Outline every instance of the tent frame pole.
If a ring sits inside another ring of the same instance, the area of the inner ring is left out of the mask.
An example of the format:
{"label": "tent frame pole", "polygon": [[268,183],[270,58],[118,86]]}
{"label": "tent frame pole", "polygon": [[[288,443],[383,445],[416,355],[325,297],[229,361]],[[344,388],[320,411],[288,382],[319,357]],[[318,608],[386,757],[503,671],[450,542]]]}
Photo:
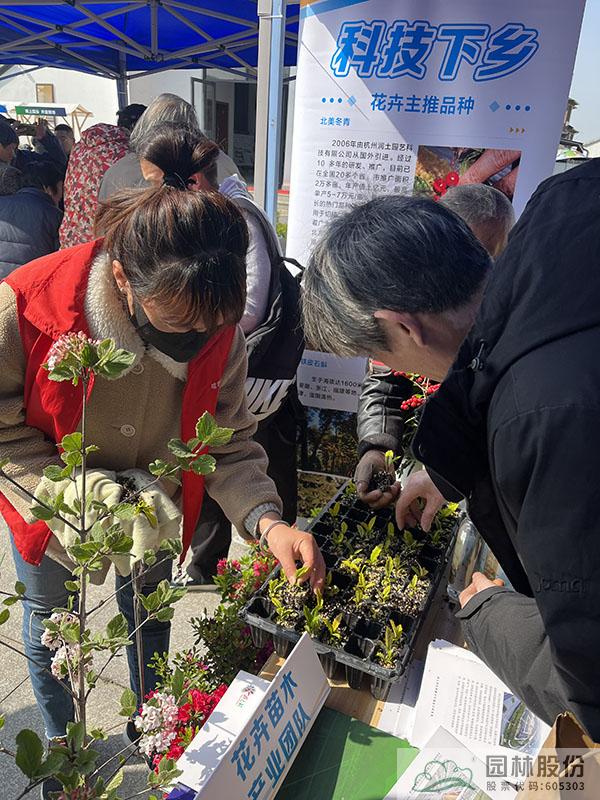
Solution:
{"label": "tent frame pole", "polygon": [[118,109],[121,110],[125,108],[129,103],[129,92],[127,72],[126,61],[126,55],[119,51],[119,63],[120,73],[116,80],[117,91]]}
{"label": "tent frame pole", "polygon": [[258,0],[259,34],[257,104],[255,152],[255,200],[262,207],[273,224],[277,223],[277,191],[279,183],[279,174],[281,143],[283,73],[285,34],[285,17],[287,0]]}

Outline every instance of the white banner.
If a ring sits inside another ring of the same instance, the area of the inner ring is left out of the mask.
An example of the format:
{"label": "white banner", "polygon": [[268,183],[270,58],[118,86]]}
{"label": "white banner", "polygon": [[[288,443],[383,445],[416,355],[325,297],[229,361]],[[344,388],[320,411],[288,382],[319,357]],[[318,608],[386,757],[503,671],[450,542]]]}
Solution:
{"label": "white banner", "polygon": [[305,0],[303,6],[296,95],[287,253],[305,264],[311,247],[323,225],[352,205],[383,193],[421,193],[436,198],[457,182],[488,182],[508,194],[519,214],[538,183],[551,174],[561,131],[585,0],[571,0],[567,7],[557,0],[457,0],[427,3],[417,0]]}

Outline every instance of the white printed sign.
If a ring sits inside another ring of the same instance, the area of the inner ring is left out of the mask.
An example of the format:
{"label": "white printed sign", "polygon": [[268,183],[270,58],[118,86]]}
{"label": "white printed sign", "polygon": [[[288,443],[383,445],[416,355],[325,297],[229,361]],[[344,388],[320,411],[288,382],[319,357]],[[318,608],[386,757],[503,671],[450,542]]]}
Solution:
{"label": "white printed sign", "polygon": [[366,358],[341,358],[328,353],[306,350],[303,355],[297,374],[298,397],[305,406],[353,412],[357,411],[361,386],[366,370]]}
{"label": "white printed sign", "polygon": [[178,779],[179,786],[191,788],[201,800],[272,800],[297,755],[329,693],[330,688],[309,635],[304,634],[271,683],[242,672],[232,684],[209,719],[177,763],[183,774]]}

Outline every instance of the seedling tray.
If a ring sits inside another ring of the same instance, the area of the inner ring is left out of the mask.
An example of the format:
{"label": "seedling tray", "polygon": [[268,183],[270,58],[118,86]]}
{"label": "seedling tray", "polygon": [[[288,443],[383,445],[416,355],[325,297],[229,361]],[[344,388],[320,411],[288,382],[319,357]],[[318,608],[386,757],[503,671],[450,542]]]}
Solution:
{"label": "seedling tray", "polygon": [[[407,568],[426,568],[429,585],[426,593],[407,614],[394,603],[387,604],[366,602],[359,608],[337,606],[334,613],[341,613],[346,638],[340,647],[312,638],[326,674],[331,678],[343,670],[348,684],[358,690],[368,681],[371,693],[377,699],[385,699],[393,683],[400,679],[413,655],[416,640],[438,588],[453,549],[460,520],[457,516],[448,527],[442,546],[434,546],[421,529],[409,529],[417,544],[414,555],[405,556]],[[385,509],[374,513],[360,503],[348,486],[342,488],[312,522],[310,528],[323,554],[332,584],[340,595],[351,590],[353,577],[342,564],[353,552],[365,552],[385,542],[396,541],[401,545],[403,534],[395,524],[393,509]],[[275,621],[275,610],[269,595],[269,583],[281,574],[278,566],[240,612],[250,627],[254,644],[262,648],[270,639],[278,655],[286,657],[305,629],[302,616],[293,627],[287,627]],[[380,665],[375,654],[382,648],[382,639],[390,620],[403,626],[403,635],[394,666],[390,668]],[[341,556],[331,537],[343,522],[347,527],[344,540],[347,554]],[[408,587],[410,576],[404,575],[401,592]],[[365,533],[364,527],[375,516],[370,533]],[[333,517],[332,510],[338,511]]]}

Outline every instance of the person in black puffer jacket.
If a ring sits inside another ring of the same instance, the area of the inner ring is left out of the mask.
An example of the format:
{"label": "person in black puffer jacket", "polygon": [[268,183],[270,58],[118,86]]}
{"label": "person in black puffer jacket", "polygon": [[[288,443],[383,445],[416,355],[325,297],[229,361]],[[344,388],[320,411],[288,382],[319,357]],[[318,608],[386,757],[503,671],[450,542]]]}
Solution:
{"label": "person in black puffer jacket", "polygon": [[34,162],[27,166],[21,177],[21,188],[16,194],[0,197],[0,277],[3,278],[16,268],[37,258],[55,251],[59,248],[58,232],[62,218],[58,205],[62,197],[64,174],[51,162]]}

